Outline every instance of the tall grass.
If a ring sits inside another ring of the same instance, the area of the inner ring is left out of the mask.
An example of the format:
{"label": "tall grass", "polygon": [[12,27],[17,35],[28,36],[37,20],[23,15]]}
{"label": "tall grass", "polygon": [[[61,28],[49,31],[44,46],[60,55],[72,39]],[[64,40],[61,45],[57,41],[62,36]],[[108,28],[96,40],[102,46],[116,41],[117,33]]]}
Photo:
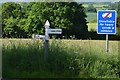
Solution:
{"label": "tall grass", "polygon": [[84,40],[86,41],[80,40],[56,40],[54,39],[49,41],[49,54],[47,60],[47,62],[44,61],[44,43],[43,41],[35,40],[4,40],[3,43],[3,77],[12,78],[64,78],[69,77],[74,78],[118,78],[119,76],[118,63],[119,65],[118,58],[118,53],[114,48],[118,49],[117,48],[117,42],[110,42],[110,53],[109,53],[106,58],[106,54],[104,50],[104,41],[94,41]]}
{"label": "tall grass", "polygon": [[0,80],[2,76],[2,40],[0,40]]}

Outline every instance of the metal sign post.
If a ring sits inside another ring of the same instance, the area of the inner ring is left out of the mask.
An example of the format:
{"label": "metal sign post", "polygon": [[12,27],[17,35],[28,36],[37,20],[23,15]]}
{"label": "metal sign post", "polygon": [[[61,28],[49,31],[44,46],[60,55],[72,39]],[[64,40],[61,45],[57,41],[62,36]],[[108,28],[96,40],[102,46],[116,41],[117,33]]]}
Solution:
{"label": "metal sign post", "polygon": [[109,46],[108,35],[107,33],[106,35],[106,54],[108,54]]}

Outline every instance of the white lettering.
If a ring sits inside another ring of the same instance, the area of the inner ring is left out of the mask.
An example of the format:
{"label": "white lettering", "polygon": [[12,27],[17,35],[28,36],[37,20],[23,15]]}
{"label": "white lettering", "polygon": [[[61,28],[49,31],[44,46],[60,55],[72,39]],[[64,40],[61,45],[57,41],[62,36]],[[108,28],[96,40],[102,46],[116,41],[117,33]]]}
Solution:
{"label": "white lettering", "polygon": [[111,29],[111,27],[102,27],[102,29]]}
{"label": "white lettering", "polygon": [[110,23],[115,23],[115,21],[111,20],[99,20],[99,22],[104,22],[107,23],[105,22]]}
{"label": "white lettering", "polygon": [[101,32],[112,32],[112,30],[101,30]]}

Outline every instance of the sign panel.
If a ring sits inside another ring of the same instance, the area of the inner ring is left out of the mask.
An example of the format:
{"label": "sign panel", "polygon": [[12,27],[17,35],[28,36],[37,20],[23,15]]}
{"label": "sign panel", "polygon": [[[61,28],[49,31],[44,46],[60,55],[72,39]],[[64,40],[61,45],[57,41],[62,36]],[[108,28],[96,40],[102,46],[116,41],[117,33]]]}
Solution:
{"label": "sign panel", "polygon": [[98,10],[97,15],[98,26],[97,33],[100,34],[116,34],[116,11],[114,10]]}
{"label": "sign panel", "polygon": [[62,29],[49,29],[48,32],[50,34],[62,34]]}
{"label": "sign panel", "polygon": [[33,34],[32,37],[32,38],[37,39],[45,39],[45,35],[39,35],[35,34],[37,35]]}

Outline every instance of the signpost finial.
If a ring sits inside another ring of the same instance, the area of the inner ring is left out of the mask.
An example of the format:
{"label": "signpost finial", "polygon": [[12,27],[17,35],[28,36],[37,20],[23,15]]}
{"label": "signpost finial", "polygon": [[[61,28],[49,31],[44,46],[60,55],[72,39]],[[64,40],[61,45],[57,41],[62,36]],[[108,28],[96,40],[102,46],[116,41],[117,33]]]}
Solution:
{"label": "signpost finial", "polygon": [[45,24],[45,26],[50,26],[50,24],[48,20],[47,20]]}

